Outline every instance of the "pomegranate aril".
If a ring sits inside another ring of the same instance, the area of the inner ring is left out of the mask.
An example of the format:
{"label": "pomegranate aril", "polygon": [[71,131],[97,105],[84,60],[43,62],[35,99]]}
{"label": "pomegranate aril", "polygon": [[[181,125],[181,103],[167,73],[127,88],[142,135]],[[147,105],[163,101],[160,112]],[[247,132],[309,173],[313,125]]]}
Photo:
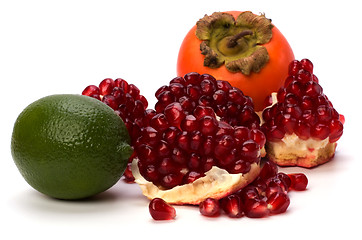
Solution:
{"label": "pomegranate aril", "polygon": [[302,110],[312,110],[314,106],[313,100],[314,101],[310,96],[303,96],[301,102],[300,101],[300,106]]}
{"label": "pomegranate aril", "polygon": [[111,94],[112,91],[115,86],[114,80],[110,78],[107,78],[103,80],[99,85],[100,94],[103,95]]}
{"label": "pomegranate aril", "polygon": [[204,174],[202,174],[199,172],[193,171],[189,171],[183,178],[183,183],[186,184],[192,183],[198,179],[199,178],[204,176]]}
{"label": "pomegranate aril", "polygon": [[189,146],[190,142],[189,139],[188,132],[184,131],[182,132],[178,135],[177,142],[177,144],[179,148],[185,151],[189,151]]}
{"label": "pomegranate aril", "polygon": [[171,151],[169,146],[167,142],[163,140],[161,140],[157,146],[155,148],[155,153],[156,151],[159,158],[165,157],[168,157],[170,155]]}
{"label": "pomegranate aril", "polygon": [[311,128],[311,136],[317,139],[322,140],[326,139],[330,134],[330,131],[328,126],[322,123],[319,123],[317,124]]}
{"label": "pomegranate aril", "polygon": [[[231,125],[227,124],[229,123],[223,122],[222,121],[218,123],[218,129],[215,135],[216,138],[220,137],[224,135],[234,135],[235,138],[234,132],[235,134],[235,130]],[[249,137],[244,140],[245,141],[250,138]],[[247,130],[249,134],[249,130],[245,127]]]}
{"label": "pomegranate aril", "polygon": [[302,65],[298,60],[294,60],[289,64],[288,69],[288,73],[289,75],[293,75],[297,74],[302,67]]}
{"label": "pomegranate aril", "polygon": [[212,81],[208,79],[203,79],[205,80],[202,80],[200,84],[201,88],[202,95],[203,94],[211,96],[215,92],[216,88],[215,83]]}
{"label": "pomegranate aril", "polygon": [[178,185],[181,185],[183,183],[183,179],[184,175],[182,173],[178,172],[179,173],[171,173],[166,175],[161,179],[161,183],[160,184],[165,187],[169,189],[170,189]]}
{"label": "pomegranate aril", "polygon": [[136,148],[138,158],[143,162],[147,164],[152,164],[156,163],[157,157],[156,151],[150,146],[146,144],[142,144]]}
{"label": "pomegranate aril", "polygon": [[[173,103],[175,99],[174,95],[169,91],[164,91],[160,93],[157,97],[158,101],[163,105],[160,106],[164,106],[164,107],[168,105],[169,104]],[[164,109],[160,109],[160,111],[158,111],[158,109],[155,110],[158,112],[162,112],[163,110]]]}
{"label": "pomegranate aril", "polygon": [[193,112],[193,114],[198,120],[205,116],[216,117],[215,114],[214,110],[210,107],[206,106],[199,106],[201,105],[197,106]]}
{"label": "pomegranate aril", "polygon": [[197,152],[200,148],[203,142],[203,137],[200,131],[193,131],[190,136],[190,148],[192,151],[196,151]]}
{"label": "pomegranate aril", "polygon": [[90,85],[88,86],[83,90],[82,95],[90,96],[95,95],[99,95],[100,93],[100,91],[98,87],[94,85]]}
{"label": "pomegranate aril", "polygon": [[[187,96],[183,96],[179,98],[179,102],[182,108],[183,109],[184,109],[186,115],[186,111],[188,113],[193,112],[191,111],[195,108],[196,104],[195,102],[188,97]],[[196,115],[195,117],[197,117]]]}
{"label": "pomegranate aril", "polygon": [[150,120],[149,125],[158,131],[161,132],[165,131],[169,126],[169,124],[167,120],[165,115],[161,113],[158,113]]}
{"label": "pomegranate aril", "polygon": [[170,84],[175,83],[179,83],[183,85],[184,87],[186,84],[186,82],[184,78],[182,77],[177,77],[173,78],[170,82]]}
{"label": "pomegranate aril", "polygon": [[104,97],[103,95],[102,102],[104,103],[110,107],[114,110],[115,110],[119,107],[118,106],[117,102],[114,96],[110,95],[105,95]]}
{"label": "pomegranate aril", "polygon": [[245,201],[244,208],[244,212],[247,217],[252,218],[260,218],[268,216],[270,211],[269,210],[267,202],[263,200],[255,198],[256,199],[248,199]]}
{"label": "pomegranate aril", "polygon": [[270,161],[266,161],[262,167],[261,171],[260,172],[259,177],[264,180],[266,180],[272,177],[276,176],[276,175],[278,172],[278,168],[276,164],[274,162]]}
{"label": "pomegranate aril", "polygon": [[190,132],[197,130],[199,128],[198,126],[198,122],[194,115],[187,115],[181,122],[181,129],[185,131]]}
{"label": "pomegranate aril", "polygon": [[173,172],[176,172],[178,168],[177,167],[175,162],[170,158],[166,157],[167,158],[162,158],[161,162],[159,163],[158,170],[162,175],[166,175]]}
{"label": "pomegranate aril", "polygon": [[244,204],[248,199],[260,199],[259,191],[258,190],[255,186],[249,185],[243,189],[239,190],[238,193],[241,198]]}
{"label": "pomegranate aril", "polygon": [[237,142],[239,142],[241,144],[245,142],[246,141],[251,138],[251,136],[250,129],[244,126],[238,126],[234,128],[234,134],[233,134]]}
{"label": "pomegranate aril", "polygon": [[198,85],[200,82],[201,81],[200,74],[196,72],[191,72],[186,74],[185,73],[184,78],[186,82],[186,84],[191,84]]}
{"label": "pomegranate aril", "polygon": [[167,142],[172,146],[176,143],[177,137],[180,132],[182,132],[178,129],[180,128],[178,128],[171,126],[172,127],[168,127],[163,133],[163,139]]}
{"label": "pomegranate aril", "polygon": [[205,156],[209,156],[213,153],[215,145],[214,140],[215,139],[211,136],[207,136],[204,140],[202,144],[203,154]]}
{"label": "pomegranate aril", "polygon": [[121,78],[117,78],[114,82],[115,86],[119,87],[120,88],[126,93],[128,93],[129,89],[129,84],[125,80]]}
{"label": "pomegranate aril", "polygon": [[172,156],[173,161],[177,163],[182,165],[186,164],[188,160],[188,156],[187,155],[184,151],[179,148],[175,148],[177,147],[173,148],[171,158]]}
{"label": "pomegranate aril", "polygon": [[197,86],[189,84],[188,86],[187,84],[186,91],[187,95],[194,101],[196,101],[200,98],[201,94],[201,90],[199,86]]}
{"label": "pomegranate aril", "polygon": [[331,142],[335,142],[342,136],[343,132],[343,125],[341,121],[333,119],[330,123],[329,125],[330,133],[331,133],[329,137],[330,138],[329,141]]}
{"label": "pomegranate aril", "polygon": [[127,165],[127,166],[123,175],[124,179],[123,177],[123,180],[128,183],[133,183],[135,179],[132,173],[132,164],[130,161]]}
{"label": "pomegranate aril", "polygon": [[305,84],[312,80],[312,76],[311,73],[303,69],[302,69],[300,70],[299,71],[295,76],[297,78],[295,79],[302,83]]}
{"label": "pomegranate aril", "polygon": [[290,199],[286,193],[282,192],[275,192],[269,196],[267,200],[267,203],[270,214],[278,214],[282,213],[286,211],[290,204]]}
{"label": "pomegranate aril", "polygon": [[307,140],[310,136],[310,125],[307,123],[301,122],[303,121],[298,121],[296,126],[295,130],[294,130],[296,134],[299,138],[303,140]]}
{"label": "pomegranate aril", "polygon": [[199,124],[200,128],[200,132],[205,136],[212,135],[216,132],[218,127],[218,123],[216,119],[210,116],[205,116],[201,118]]}
{"label": "pomegranate aril", "polygon": [[329,122],[332,118],[332,113],[331,108],[325,105],[322,105],[318,107],[316,111],[317,116],[318,120],[318,121],[323,122]]}
{"label": "pomegranate aril", "polygon": [[149,206],[149,211],[151,215],[154,220],[171,220],[175,218],[176,216],[176,212],[175,208],[170,205],[171,204],[166,203],[163,199],[159,198],[155,198],[151,200]]}
{"label": "pomegranate aril", "polygon": [[290,177],[287,174],[280,172],[278,173],[277,173],[276,177],[281,180],[283,180],[281,181],[285,184],[283,185],[287,188],[284,190],[289,191],[289,189],[291,185],[291,181]]}
{"label": "pomegranate aril", "polygon": [[297,191],[301,191],[305,190],[308,184],[308,180],[306,176],[302,173],[296,173],[292,174],[288,174],[291,180],[291,183],[290,188]]}
{"label": "pomegranate aril", "polygon": [[240,153],[241,157],[247,161],[252,162],[256,162],[260,154],[260,148],[258,144],[255,141],[251,140],[247,140],[249,141],[245,141],[242,145]]}
{"label": "pomegranate aril", "polygon": [[225,92],[222,90],[217,90],[213,95],[213,99],[215,104],[220,105],[225,104],[227,100],[227,96]]}
{"label": "pomegranate aril", "polygon": [[161,139],[161,137],[159,133],[154,128],[150,127],[145,127],[144,129],[143,127],[141,134],[142,142],[145,143],[150,144],[152,146],[157,144]]}
{"label": "pomegranate aril", "polygon": [[184,95],[185,94],[185,90],[184,86],[180,83],[173,83],[171,84],[170,84],[168,88],[171,93],[176,97],[180,97]]}
{"label": "pomegranate aril", "polygon": [[273,186],[268,186],[265,190],[265,195],[268,199],[272,194],[279,192],[283,192],[284,193],[283,189],[280,186],[276,185],[271,185]]}
{"label": "pomegranate aril", "polygon": [[201,161],[201,157],[197,154],[196,153],[192,153],[190,156],[188,164],[188,168],[192,170],[197,170],[200,166]]}
{"label": "pomegranate aril", "polygon": [[232,218],[239,218],[243,216],[243,206],[242,202],[240,198],[237,194],[232,194],[220,200],[222,201],[221,202],[222,208],[227,215]]}
{"label": "pomegranate aril", "polygon": [[300,62],[302,69],[306,70],[307,71],[312,74],[313,72],[313,63],[308,59],[302,59]]}
{"label": "pomegranate aril", "polygon": [[238,159],[240,160],[236,160],[232,165],[228,167],[228,172],[232,174],[245,173],[249,172],[251,168],[251,166],[250,162],[245,161],[242,159]]}
{"label": "pomegranate aril", "polygon": [[202,160],[202,165],[203,169],[201,169],[205,172],[209,171],[212,167],[216,165],[216,162],[214,158],[209,156],[205,157],[203,157]]}
{"label": "pomegranate aril", "polygon": [[289,190],[289,186],[281,179],[277,177],[273,177],[271,178],[266,181],[267,187],[280,187],[283,192],[287,192]]}
{"label": "pomegranate aril", "polygon": [[207,198],[199,204],[199,209],[200,213],[204,216],[210,217],[214,217],[219,216],[220,212],[220,207],[219,200],[212,198]]}
{"label": "pomegranate aril", "polygon": [[323,92],[323,90],[321,86],[317,83],[313,81],[310,81],[306,84],[305,89],[305,94],[310,97],[315,98],[322,94]]}
{"label": "pomegranate aril", "polygon": [[214,151],[215,156],[221,159],[224,157],[226,153],[230,151],[235,145],[235,141],[233,137],[229,135],[224,135],[216,141],[216,145]]}
{"label": "pomegranate aril", "polygon": [[161,86],[157,91],[156,89],[155,96],[158,100],[158,96],[162,93],[166,91],[169,91],[169,86],[165,85]]}
{"label": "pomegranate aril", "polygon": [[180,126],[181,121],[186,117],[186,115],[183,111],[182,107],[179,102],[174,102],[166,106],[165,110],[164,108],[164,113],[168,121],[172,124],[177,127]]}

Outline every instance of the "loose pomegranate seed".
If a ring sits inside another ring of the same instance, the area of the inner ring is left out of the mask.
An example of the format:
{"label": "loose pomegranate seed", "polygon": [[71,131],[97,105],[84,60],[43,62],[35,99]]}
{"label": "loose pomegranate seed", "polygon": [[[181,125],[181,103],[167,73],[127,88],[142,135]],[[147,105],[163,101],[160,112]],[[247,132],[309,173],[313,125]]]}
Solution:
{"label": "loose pomegranate seed", "polygon": [[288,176],[289,176],[291,180],[291,184],[290,188],[297,191],[301,191],[305,190],[308,184],[308,180],[306,176],[302,173],[297,173],[293,174],[289,174]]}
{"label": "loose pomegranate seed", "polygon": [[247,217],[252,218],[260,218],[265,217],[269,215],[269,210],[267,202],[263,200],[255,198],[256,199],[247,199],[244,206],[244,212]]}
{"label": "loose pomegranate seed", "polygon": [[243,206],[240,198],[239,195],[235,194],[232,194],[226,197],[221,200],[222,207],[224,211],[229,217],[234,218],[239,218],[243,216]]}
{"label": "loose pomegranate seed", "polygon": [[285,212],[289,206],[290,202],[290,200],[287,194],[283,192],[275,192],[269,196],[267,200],[267,205],[269,210],[271,214],[279,214]]}
{"label": "loose pomegranate seed", "polygon": [[151,200],[149,206],[149,211],[151,215],[154,220],[171,220],[175,218],[176,216],[176,212],[175,208],[170,205],[160,198],[155,198]]}
{"label": "loose pomegranate seed", "polygon": [[206,199],[200,203],[199,208],[200,213],[205,216],[210,217],[214,217],[219,216],[220,212],[220,207],[219,200],[217,200],[212,198],[208,198]]}

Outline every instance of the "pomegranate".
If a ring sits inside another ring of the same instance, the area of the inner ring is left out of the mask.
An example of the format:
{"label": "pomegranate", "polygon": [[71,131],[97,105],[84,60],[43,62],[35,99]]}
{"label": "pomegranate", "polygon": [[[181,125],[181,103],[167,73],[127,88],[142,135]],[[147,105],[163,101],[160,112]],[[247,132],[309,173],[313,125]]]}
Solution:
{"label": "pomegranate", "polygon": [[297,165],[310,168],[329,161],[334,155],[337,141],[341,136],[343,132],[343,122],[344,117],[337,112],[330,101],[324,93],[318,79],[313,73],[313,65],[311,61],[306,58],[300,61],[294,60],[289,65],[289,75],[286,79],[284,84],[274,96],[274,104],[265,108],[262,114],[263,122],[262,129],[267,138],[266,148],[270,159],[280,165],[287,166]]}
{"label": "pomegranate", "polygon": [[[147,99],[142,95],[140,95],[140,90],[133,84],[128,84],[124,79],[120,78],[115,79],[107,78],[102,80],[98,86],[90,85],[83,90],[82,95],[90,96],[99,100],[111,107],[123,120],[131,136],[132,146],[137,138],[133,137],[138,135],[143,124],[145,113],[148,103]],[[131,171],[131,161],[137,156],[135,152],[130,158],[129,163],[123,176],[126,182],[133,182],[134,178]]]}
{"label": "pomegranate", "polygon": [[145,119],[138,138],[133,134],[135,140],[134,145],[138,160],[132,165],[133,173],[144,194],[151,199],[156,197],[164,199],[167,203],[182,204],[198,204],[207,198],[219,199],[235,191],[249,183],[258,175],[260,158],[265,155],[264,146],[266,139],[260,128],[260,119],[254,110],[252,100],[243,94],[241,90],[231,86],[228,82],[214,79],[211,75],[192,72],[182,77],[177,77],[171,80],[169,84],[161,87],[155,93],[157,100],[154,111],[145,111]]}

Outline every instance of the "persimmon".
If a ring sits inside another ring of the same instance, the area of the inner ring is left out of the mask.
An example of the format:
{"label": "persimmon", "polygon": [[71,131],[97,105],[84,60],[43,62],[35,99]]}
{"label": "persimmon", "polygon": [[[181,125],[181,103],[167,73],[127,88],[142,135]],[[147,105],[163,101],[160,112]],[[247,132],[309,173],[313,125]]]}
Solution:
{"label": "persimmon", "polygon": [[265,99],[273,92],[277,91],[282,85],[288,74],[288,65],[294,58],[293,52],[285,37],[281,33],[264,14],[256,15],[250,12],[231,11],[227,12],[216,12],[209,16],[207,15],[198,21],[186,35],[181,45],[178,56],[177,65],[177,72],[178,76],[182,76],[190,72],[206,73],[214,76],[216,79],[228,81],[231,85],[240,89],[247,95],[252,98],[255,106],[255,110],[259,111],[263,109]]}

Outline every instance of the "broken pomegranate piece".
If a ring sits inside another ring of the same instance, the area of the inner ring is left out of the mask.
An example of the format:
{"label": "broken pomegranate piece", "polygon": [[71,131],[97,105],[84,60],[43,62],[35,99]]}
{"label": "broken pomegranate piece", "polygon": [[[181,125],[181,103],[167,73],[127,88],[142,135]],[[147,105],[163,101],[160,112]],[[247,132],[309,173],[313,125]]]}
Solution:
{"label": "broken pomegranate piece", "polygon": [[235,191],[253,181],[259,172],[259,164],[261,156],[265,155],[263,146],[267,140],[260,128],[260,120],[253,108],[253,102],[238,89],[233,87],[227,82],[214,79],[210,74],[187,73],[184,77],[177,77],[170,81],[169,85],[162,86],[156,92],[157,103],[155,105],[155,111],[149,117],[146,112],[146,118],[151,120],[146,122],[134,144],[138,159],[134,162],[132,171],[144,194],[151,199],[157,197],[161,198],[170,203],[181,204],[198,204],[207,198],[219,199]]}
{"label": "broken pomegranate piece", "polygon": [[313,73],[313,65],[311,61],[307,59],[299,61],[295,60],[290,63],[289,68],[289,75],[285,81],[284,86],[280,88],[274,96],[274,104],[263,110],[262,117],[264,122],[262,128],[267,138],[266,149],[271,160],[282,166],[291,166],[314,167],[330,160],[334,156],[337,140],[343,135],[343,124],[341,119],[344,119],[335,109],[330,101],[324,93],[318,79]]}

